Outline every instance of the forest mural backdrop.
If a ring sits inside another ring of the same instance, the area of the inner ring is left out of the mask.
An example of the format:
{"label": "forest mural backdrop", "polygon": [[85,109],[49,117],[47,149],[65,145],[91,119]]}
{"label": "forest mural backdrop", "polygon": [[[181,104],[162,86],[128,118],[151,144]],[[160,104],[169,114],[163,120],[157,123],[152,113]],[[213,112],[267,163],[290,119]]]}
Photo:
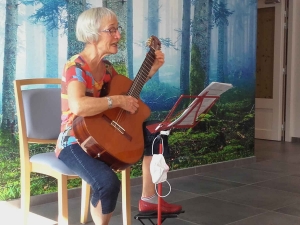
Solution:
{"label": "forest mural backdrop", "polygon": [[[160,39],[165,57],[165,64],[142,90],[141,97],[152,109],[151,119],[163,120],[180,95],[197,95],[212,81],[231,83],[234,87],[221,96],[218,102],[193,129],[173,130],[169,138],[171,157],[167,159],[172,170],[246,157],[254,155],[254,111],[256,32],[256,0],[80,0],[1,0],[0,5],[0,69],[2,84],[0,88],[0,120],[1,124],[0,137],[0,200],[19,198],[19,155],[17,122],[12,80],[19,79],[41,77],[60,77],[63,66],[68,57],[79,52],[84,45],[76,41],[75,32],[76,18],[87,7],[105,6],[114,10],[118,16],[119,22],[123,28],[119,54],[108,57],[118,72],[133,79],[137,73],[148,50],[145,43],[152,34]],[[55,191],[55,182],[52,178],[32,176],[32,195]],[[40,151],[40,146],[44,150],[53,151],[53,146],[43,146],[31,145],[31,152]],[[131,176],[141,176],[140,161],[132,169]],[[80,183],[71,183],[69,187],[76,187]]]}

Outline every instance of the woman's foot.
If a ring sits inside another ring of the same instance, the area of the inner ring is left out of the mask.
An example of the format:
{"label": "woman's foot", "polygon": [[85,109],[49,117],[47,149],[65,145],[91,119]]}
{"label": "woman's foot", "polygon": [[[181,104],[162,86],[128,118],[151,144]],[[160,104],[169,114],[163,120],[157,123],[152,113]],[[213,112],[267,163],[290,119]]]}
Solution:
{"label": "woman's foot", "polygon": [[[171,204],[168,203],[162,199],[161,200],[161,213],[166,214],[174,214],[179,213],[182,211],[182,207],[181,205]],[[139,212],[144,213],[157,213],[158,208],[158,204],[156,204],[144,201],[145,200],[139,200]]]}

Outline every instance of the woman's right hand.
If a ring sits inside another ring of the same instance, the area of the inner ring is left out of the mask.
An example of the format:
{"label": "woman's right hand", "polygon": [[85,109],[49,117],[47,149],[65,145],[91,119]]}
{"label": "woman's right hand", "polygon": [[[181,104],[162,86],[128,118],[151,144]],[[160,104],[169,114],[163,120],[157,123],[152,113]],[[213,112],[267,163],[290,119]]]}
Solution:
{"label": "woman's right hand", "polygon": [[137,110],[139,107],[138,100],[135,98],[131,96],[123,95],[118,96],[120,97],[120,108],[121,108],[131,113],[132,114],[134,114]]}

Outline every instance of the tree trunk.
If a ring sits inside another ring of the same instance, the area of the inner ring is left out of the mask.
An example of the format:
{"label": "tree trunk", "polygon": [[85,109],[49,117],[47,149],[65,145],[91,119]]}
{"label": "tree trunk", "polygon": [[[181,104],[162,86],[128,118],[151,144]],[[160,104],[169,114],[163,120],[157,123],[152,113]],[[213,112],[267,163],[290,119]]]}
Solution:
{"label": "tree trunk", "polygon": [[189,94],[189,82],[190,76],[189,78],[190,69],[189,71],[190,57],[190,27],[191,21],[190,23],[191,7],[191,2],[190,0],[186,0],[184,1],[183,2],[183,7],[182,28],[182,38],[181,53],[180,74],[180,94]]}
{"label": "tree trunk", "polygon": [[134,77],[133,70],[133,0],[127,0],[127,18],[126,41],[127,59],[128,76],[132,81]]}
{"label": "tree trunk", "polygon": [[[158,37],[158,33],[159,17],[159,1],[157,0],[148,0],[148,37],[151,38],[149,37],[153,35],[157,37]],[[159,72],[158,70],[152,80],[155,81],[159,82]]]}
{"label": "tree trunk", "polygon": [[[199,65],[201,66],[196,70],[196,66],[191,65],[191,74],[193,69],[194,70],[190,80],[190,90],[192,95],[197,94],[204,89],[205,85],[207,85],[209,81],[209,68],[210,48],[211,26],[212,0],[200,0],[195,2],[194,16],[193,25],[193,31],[192,42],[193,48],[199,48],[193,50],[200,55],[194,54],[190,57],[196,57],[200,61]],[[191,62],[195,62],[195,59],[192,59]]]}
{"label": "tree trunk", "polygon": [[224,72],[224,43],[225,29],[225,25],[223,21],[218,25],[218,47],[217,72],[217,81],[219,82],[223,82],[225,81]]}
{"label": "tree trunk", "polygon": [[16,72],[16,61],[17,39],[18,17],[18,0],[6,0],[6,8],[5,31],[4,54],[3,68],[2,107],[2,112],[3,116],[2,117],[1,129],[10,131],[13,133],[15,130],[15,123],[16,125],[15,114],[16,114],[15,107],[14,93],[13,82],[15,78]]}
{"label": "tree trunk", "polygon": [[[59,73],[58,68],[58,29],[53,29],[49,31],[46,27],[46,77],[49,78],[55,78],[59,77],[58,74]],[[46,87],[57,87],[57,85],[49,85]]]}
{"label": "tree trunk", "polygon": [[[123,28],[121,36],[121,39],[118,46],[118,52],[117,54],[109,55],[107,58],[111,63],[116,64],[114,63],[122,64],[127,62],[127,55],[126,46],[125,42],[126,42],[127,29],[127,1],[113,0],[107,0],[105,3],[106,7],[112,10],[117,16],[118,21],[119,25]],[[132,41],[132,38],[131,40],[128,41]]]}
{"label": "tree trunk", "polygon": [[76,34],[76,24],[78,16],[86,9],[86,0],[68,0],[67,3],[68,23],[68,54],[67,52],[68,58],[69,58],[76,54],[77,54],[83,50],[84,44],[84,43],[77,41]]}

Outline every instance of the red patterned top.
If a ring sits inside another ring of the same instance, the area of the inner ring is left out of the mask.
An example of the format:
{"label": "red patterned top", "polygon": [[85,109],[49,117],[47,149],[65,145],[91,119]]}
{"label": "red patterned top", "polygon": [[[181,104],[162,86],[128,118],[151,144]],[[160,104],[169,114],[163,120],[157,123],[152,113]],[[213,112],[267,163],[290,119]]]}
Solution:
{"label": "red patterned top", "polygon": [[61,102],[62,112],[61,121],[62,119],[61,128],[61,132],[58,139],[55,152],[57,157],[61,150],[69,145],[77,143],[72,127],[72,123],[75,116],[70,110],[68,102],[68,98],[67,87],[70,82],[75,80],[83,83],[86,88],[85,95],[93,97],[99,97],[103,95],[102,91],[104,90],[103,84],[110,82],[112,77],[116,75],[117,73],[109,61],[105,60],[103,61],[106,65],[106,71],[101,82],[96,82],[93,77],[90,69],[88,65],[80,55],[75,55],[69,59],[65,65],[62,77],[61,90]]}

